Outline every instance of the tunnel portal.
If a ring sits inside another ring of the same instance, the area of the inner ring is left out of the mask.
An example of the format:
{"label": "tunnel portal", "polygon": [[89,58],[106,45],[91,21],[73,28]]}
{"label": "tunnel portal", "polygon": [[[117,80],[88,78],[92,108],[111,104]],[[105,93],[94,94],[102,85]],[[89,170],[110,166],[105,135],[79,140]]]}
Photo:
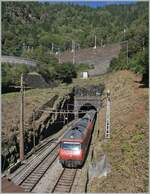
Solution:
{"label": "tunnel portal", "polygon": [[92,109],[93,109],[97,111],[96,107],[89,103],[84,104],[83,106],[81,106],[79,111],[78,112],[78,116],[79,118],[83,117],[86,113],[88,111]]}
{"label": "tunnel portal", "polygon": [[96,109],[94,110],[99,111],[101,103],[100,100],[100,96],[101,96],[104,89],[104,85],[94,86],[96,85],[92,85],[87,87],[82,87],[76,86],[74,89],[74,104],[75,118],[83,116],[86,113],[81,113],[85,111],[85,112],[91,109]]}

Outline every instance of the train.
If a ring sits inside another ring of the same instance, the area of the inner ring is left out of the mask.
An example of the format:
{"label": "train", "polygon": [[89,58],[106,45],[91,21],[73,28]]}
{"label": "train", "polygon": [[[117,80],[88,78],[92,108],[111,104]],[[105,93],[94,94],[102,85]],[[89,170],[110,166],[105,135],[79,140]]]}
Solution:
{"label": "train", "polygon": [[70,130],[65,133],[60,142],[59,155],[59,161],[62,165],[64,167],[81,167],[83,164],[85,159],[89,144],[92,134],[96,117],[96,110],[93,109],[88,111],[87,112],[82,118],[78,120],[76,124],[74,124]]}

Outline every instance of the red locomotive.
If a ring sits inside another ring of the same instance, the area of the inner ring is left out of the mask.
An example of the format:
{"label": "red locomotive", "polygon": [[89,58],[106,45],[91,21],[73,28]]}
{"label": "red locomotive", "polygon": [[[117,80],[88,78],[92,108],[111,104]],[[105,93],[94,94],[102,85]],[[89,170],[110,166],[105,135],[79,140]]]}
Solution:
{"label": "red locomotive", "polygon": [[66,167],[73,167],[82,166],[82,165],[84,161],[87,150],[92,133],[95,120],[96,116],[96,111],[94,110],[90,110],[74,125],[72,129],[71,129],[65,134],[61,140],[60,145],[59,156],[59,160],[62,165]]}

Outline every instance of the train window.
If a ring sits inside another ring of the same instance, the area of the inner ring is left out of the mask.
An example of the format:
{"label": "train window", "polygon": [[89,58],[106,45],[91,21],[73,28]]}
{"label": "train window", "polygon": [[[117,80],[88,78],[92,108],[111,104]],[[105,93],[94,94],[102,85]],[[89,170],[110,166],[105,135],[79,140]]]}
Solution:
{"label": "train window", "polygon": [[81,149],[81,144],[79,143],[65,142],[64,142],[61,147],[66,150],[71,150],[76,151]]}
{"label": "train window", "polygon": [[88,120],[86,119],[82,119],[81,125],[85,127],[87,126],[88,122]]}

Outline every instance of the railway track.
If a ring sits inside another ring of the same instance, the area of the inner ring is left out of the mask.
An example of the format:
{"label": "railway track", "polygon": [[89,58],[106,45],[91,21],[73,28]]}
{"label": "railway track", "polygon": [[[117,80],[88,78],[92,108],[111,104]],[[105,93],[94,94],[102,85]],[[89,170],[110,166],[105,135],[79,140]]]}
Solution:
{"label": "railway track", "polygon": [[[54,163],[58,156],[59,142],[64,133],[64,131],[63,131],[56,137],[52,139],[52,138],[43,142],[45,144],[40,146],[39,147],[34,156],[26,161],[23,161],[26,163],[22,166],[15,172],[9,177],[12,181],[14,183],[17,185],[21,186],[27,192],[31,192],[38,183],[50,166]],[[67,126],[67,128],[71,127],[74,122],[77,122],[75,121],[74,121]]]}
{"label": "railway track", "polygon": [[9,175],[9,179],[13,179],[12,180],[14,179],[21,174],[22,174],[22,173],[25,169],[30,168],[28,167],[32,165],[31,164],[35,163],[35,159],[36,160],[39,158],[40,159],[41,154],[45,152],[49,147],[50,149],[50,147],[54,141],[53,140],[55,139],[49,139],[51,140],[47,140],[44,142],[44,146],[40,146],[40,148],[37,148],[39,149],[35,151],[34,156],[33,158],[30,158],[23,162],[24,164],[18,169],[14,172],[13,173],[12,175]]}
{"label": "railway track", "polygon": [[12,180],[15,184],[19,185],[23,188],[24,188],[26,192],[30,192],[36,185],[45,173],[47,170],[53,163],[56,159],[58,155],[59,142],[55,146],[51,146],[48,150],[39,156],[34,158],[34,160],[24,169],[23,169],[22,173],[17,174],[16,176],[12,178]]}
{"label": "railway track", "polygon": [[71,192],[72,187],[76,176],[77,170],[78,169],[74,169],[64,168],[59,177],[51,192],[53,193],[66,192]]}

